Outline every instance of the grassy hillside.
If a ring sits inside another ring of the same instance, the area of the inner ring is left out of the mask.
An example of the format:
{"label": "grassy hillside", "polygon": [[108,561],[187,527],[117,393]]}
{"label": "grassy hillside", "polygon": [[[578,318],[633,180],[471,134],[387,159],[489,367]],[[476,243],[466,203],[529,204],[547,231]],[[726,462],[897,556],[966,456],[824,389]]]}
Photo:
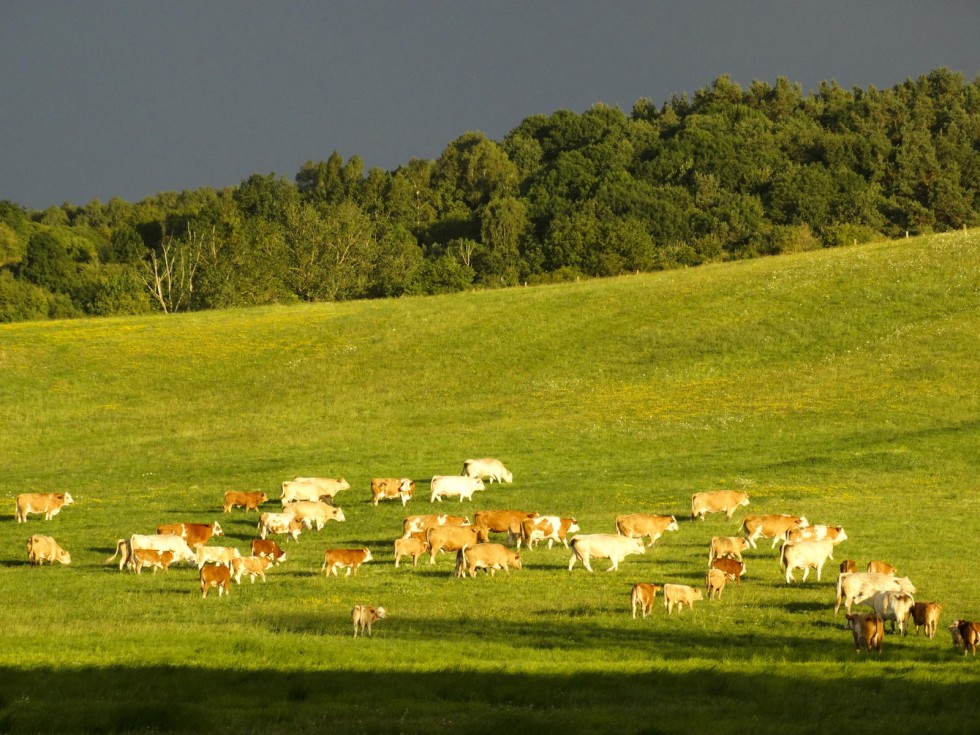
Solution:
{"label": "grassy hillside", "polygon": [[[862,719],[929,732],[970,732],[975,728],[980,664],[952,648],[944,626],[957,617],[980,619],[980,595],[971,543],[980,531],[976,500],[980,482],[980,232],[971,232],[611,280],[420,299],[0,326],[0,494],[9,511],[0,521],[0,623],[0,731],[416,732],[497,730],[666,732],[822,731],[828,723]],[[752,497],[748,512],[804,513],[812,523],[842,523],[850,536],[834,557],[890,560],[919,587],[917,598],[946,604],[937,639],[888,637],[881,660],[859,659],[833,610],[835,566],[822,579],[789,588],[767,543],[748,553],[745,584],[668,620],[662,607],[643,621],[629,618],[628,589],[637,580],[702,585],[709,539],[735,533],[743,515],[688,521],[691,493],[718,488],[743,489]],[[585,533],[613,532],[616,514],[641,511],[676,514],[682,527],[612,573],[567,571],[568,551],[543,548],[524,554],[525,568],[508,576],[452,579],[450,562],[395,569],[391,547],[405,514],[430,512],[428,477],[456,473],[470,456],[500,456],[514,473],[513,485],[492,486],[471,504],[442,503],[443,513],[505,507],[576,516]],[[303,536],[267,583],[235,587],[230,598],[201,600],[193,568],[136,578],[104,564],[118,538],[176,521],[221,521],[226,543],[245,550],[255,534],[256,514],[220,514],[225,490],[265,489],[274,499],[283,479],[309,474],[347,477],[353,488],[337,497],[349,520]],[[368,545],[376,558],[353,579],[326,579],[318,573],[325,547]],[[12,519],[15,494],[66,490],[77,500],[52,521]],[[23,546],[30,533],[50,533],[73,554],[71,567],[29,568]],[[410,504],[369,505],[369,479],[389,475],[414,477],[420,492]],[[353,603],[384,604],[390,615],[369,641],[351,639],[349,611]]]}

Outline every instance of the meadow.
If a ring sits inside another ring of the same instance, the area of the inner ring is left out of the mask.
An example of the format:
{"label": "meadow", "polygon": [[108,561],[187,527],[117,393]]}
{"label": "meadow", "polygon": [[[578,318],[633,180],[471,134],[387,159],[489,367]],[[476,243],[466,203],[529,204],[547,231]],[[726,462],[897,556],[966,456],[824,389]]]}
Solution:
{"label": "meadow", "polygon": [[[980,619],[976,550],[980,480],[980,232],[972,231],[614,279],[436,297],[0,326],[0,641],[0,732],[182,732],[243,733],[383,732],[824,732],[828,729],[970,733],[979,725],[980,661],[952,647],[945,627],[954,618]],[[735,534],[745,512],[803,514],[813,523],[842,524],[849,534],[834,559],[887,559],[917,585],[917,598],[945,604],[938,637],[888,635],[881,656],[855,655],[850,635],[833,611],[836,567],[793,587],[785,584],[768,541],[748,553],[744,584],[668,618],[661,604],[647,620],[630,618],[628,592],[635,581],[703,585],[710,537]],[[201,598],[195,568],[136,576],[105,564],[118,539],[171,521],[221,522],[225,543],[245,550],[256,533],[257,514],[220,513],[226,490],[265,490],[275,511],[279,484],[298,475],[344,476],[353,486],[336,497],[348,520],[302,535],[267,581],[233,587],[231,596]],[[525,552],[522,571],[453,579],[451,558],[394,568],[392,545],[406,513],[512,508],[576,517],[584,533],[613,532],[617,513],[676,514],[681,528],[612,573],[567,569],[570,553],[561,547]],[[466,457],[499,456],[514,474],[513,484],[491,485],[471,503],[429,504],[428,479],[437,474],[458,474]],[[690,494],[713,489],[744,489],[752,501],[729,522],[721,515],[690,521]],[[16,494],[68,491],[76,501],[51,521],[13,522]],[[362,545],[376,557],[354,577],[328,580],[320,572],[324,548]],[[73,555],[71,566],[31,568],[23,545],[32,532],[52,535]],[[369,481],[376,476],[412,476],[419,488],[409,505],[370,502]],[[351,638],[350,608],[361,603],[387,607],[372,639]]]}

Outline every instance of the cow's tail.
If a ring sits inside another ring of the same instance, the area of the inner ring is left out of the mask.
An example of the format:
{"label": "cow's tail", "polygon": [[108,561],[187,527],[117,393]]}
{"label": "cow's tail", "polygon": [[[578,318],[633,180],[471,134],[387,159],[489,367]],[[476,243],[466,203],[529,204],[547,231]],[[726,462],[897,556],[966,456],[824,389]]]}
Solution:
{"label": "cow's tail", "polygon": [[843,592],[842,588],[843,580],[846,575],[845,573],[841,573],[838,575],[838,579],[836,587],[835,610],[835,616],[838,612],[842,602]]}
{"label": "cow's tail", "polygon": [[623,536],[627,535],[622,526],[622,521],[620,517],[616,517],[616,524],[617,534]]}
{"label": "cow's tail", "polygon": [[[105,561],[105,564],[109,564],[113,562],[117,556],[121,554],[125,557],[127,556],[125,539],[118,539],[114,554]],[[126,559],[121,560],[124,565],[126,560]]]}
{"label": "cow's tail", "polygon": [[781,546],[780,555],[780,570],[785,573],[787,566],[786,554],[788,546],[785,544]]}

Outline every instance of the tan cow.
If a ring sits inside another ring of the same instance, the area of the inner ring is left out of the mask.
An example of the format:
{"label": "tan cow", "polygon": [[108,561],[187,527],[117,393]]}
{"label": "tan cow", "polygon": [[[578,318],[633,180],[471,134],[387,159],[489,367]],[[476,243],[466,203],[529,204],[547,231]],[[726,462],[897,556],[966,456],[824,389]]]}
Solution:
{"label": "tan cow", "polygon": [[912,608],[911,613],[916,635],[918,635],[921,626],[924,630],[925,636],[933,640],[937,630],[941,611],[943,606],[936,602],[915,602]]}
{"label": "tan cow", "polygon": [[245,574],[250,575],[250,582],[254,584],[256,576],[261,577],[262,583],[266,581],[265,573],[272,564],[272,559],[268,557],[252,556],[239,556],[232,560],[231,568],[236,584],[240,584],[241,577]]}
{"label": "tan cow", "polygon": [[880,655],[884,634],[884,627],[882,618],[873,613],[866,614],[846,614],[847,626],[852,632],[856,653],[860,654],[862,645],[869,654],[873,647]]}
{"label": "tan cow", "polygon": [[716,569],[725,574],[727,578],[735,580],[740,587],[741,581],[741,576],[745,575],[745,566],[744,562],[729,558],[721,558],[713,560],[710,564],[710,569]]}
{"label": "tan cow", "polygon": [[520,525],[525,520],[539,517],[539,513],[514,510],[487,510],[475,512],[472,524],[486,526],[490,532],[508,533],[515,537],[520,534]]}
{"label": "tan cow", "polygon": [[836,545],[848,539],[847,535],[842,526],[830,526],[818,524],[789,530],[784,534],[784,540],[790,542],[830,540]]}
{"label": "tan cow", "polygon": [[71,564],[71,557],[68,551],[61,548],[54,538],[44,535],[34,534],[28,540],[26,546],[29,561],[31,565],[41,566],[46,560],[52,565],[56,562],[66,565]]}
{"label": "tan cow", "polygon": [[523,541],[529,549],[533,549],[535,544],[540,541],[547,540],[549,550],[555,541],[561,542],[568,549],[568,533],[576,533],[581,530],[575,518],[562,518],[558,516],[544,516],[535,518],[527,518],[521,523],[520,534],[517,538],[517,548],[519,549]]}
{"label": "tan cow", "polygon": [[403,522],[403,534],[402,538],[410,538],[412,534],[419,533],[425,534],[431,528],[437,526],[463,526],[470,525],[470,521],[468,517],[436,514],[425,514],[423,515],[414,515],[406,517]]}
{"label": "tan cow", "polygon": [[795,583],[794,570],[803,569],[802,581],[805,582],[811,568],[816,570],[818,582],[821,578],[822,568],[828,559],[833,559],[833,543],[827,539],[823,541],[806,541],[793,544],[789,543],[784,543],[781,549],[780,558],[780,570],[785,571],[786,583]]}
{"label": "tan cow", "polygon": [[906,621],[910,615],[914,604],[914,600],[911,595],[901,592],[881,591],[875,593],[870,600],[873,611],[884,620],[891,620],[891,633],[895,632],[896,622],[902,636],[906,636]]}
{"label": "tan cow", "polygon": [[157,527],[156,531],[157,535],[171,534],[181,537],[193,549],[208,542],[212,536],[220,537],[224,535],[219,523],[216,521],[210,524],[194,523],[185,523],[165,524]]}
{"label": "tan cow", "polygon": [[616,571],[620,562],[629,554],[645,554],[646,548],[642,539],[633,539],[615,534],[579,534],[572,539],[570,546],[572,553],[568,568],[571,572],[577,560],[581,561],[583,565],[589,572],[593,572],[590,563],[591,558],[601,559],[605,558],[611,560],[611,567],[606,571]]}
{"label": "tan cow", "polygon": [[250,510],[254,510],[259,513],[259,506],[269,500],[268,495],[263,492],[246,492],[228,491],[224,495],[223,513],[230,513],[234,507],[245,507],[246,514]]}
{"label": "tan cow", "polygon": [[493,458],[482,458],[478,459],[469,459],[464,462],[462,474],[468,477],[475,478],[488,479],[490,483],[497,482],[502,482],[511,483],[513,478],[512,474],[503,464],[500,460]]}
{"label": "tan cow", "polygon": [[740,529],[752,548],[757,548],[756,540],[760,538],[772,538],[771,548],[775,547],[776,543],[783,540],[786,533],[792,530],[805,527],[809,525],[806,518],[781,514],[768,514],[764,515],[746,515]]}
{"label": "tan cow", "polygon": [[338,576],[337,569],[346,568],[346,576],[350,576],[352,571],[356,576],[359,566],[372,560],[373,556],[368,548],[359,548],[329,549],[324,554],[324,561],[321,571],[325,572],[326,576]]}
{"label": "tan cow", "polygon": [[293,480],[282,482],[282,488],[281,503],[284,507],[287,503],[301,500],[318,501],[325,497],[332,500],[338,492],[351,488],[350,484],[343,478],[338,479],[317,477],[298,477]]}
{"label": "tan cow", "polygon": [[136,574],[140,575],[143,568],[148,567],[152,568],[155,575],[157,568],[169,571],[169,567],[173,562],[175,557],[174,552],[169,550],[161,551],[149,549],[135,549],[133,553],[133,561]]}
{"label": "tan cow", "polygon": [[357,605],[352,610],[352,618],[354,629],[354,637],[358,636],[359,628],[363,638],[365,629],[370,637],[372,634],[372,624],[378,620],[386,619],[386,611],[384,607],[376,607],[364,605]]}
{"label": "tan cow", "polygon": [[640,513],[625,515],[616,516],[615,522],[618,534],[631,538],[638,538],[649,537],[648,547],[652,547],[665,531],[678,531],[679,527],[675,517]]}
{"label": "tan cow", "polygon": [[489,572],[492,577],[497,569],[503,569],[509,577],[509,568],[522,569],[522,564],[520,554],[507,548],[504,544],[492,543],[479,543],[471,547],[463,547],[460,551],[462,555],[462,560],[468,571],[471,578],[475,577],[477,569],[482,568]]}
{"label": "tan cow", "polygon": [[373,478],[371,482],[372,505],[377,506],[381,500],[400,498],[404,507],[410,499],[414,496],[415,488],[415,482],[409,478]]}
{"label": "tan cow", "polygon": [[686,585],[674,584],[666,584],[663,586],[664,594],[664,605],[669,615],[672,614],[675,604],[681,611],[685,603],[693,611],[693,601],[699,601],[704,599],[700,589],[696,589]]}
{"label": "tan cow", "polygon": [[850,613],[852,604],[862,604],[870,600],[874,593],[881,591],[888,591],[903,592],[913,596],[917,590],[907,577],[903,578],[877,573],[852,573],[839,575],[834,609],[837,614],[842,603],[845,605],[847,613]]}
{"label": "tan cow", "polygon": [[857,565],[856,561],[852,560],[845,560],[841,562],[839,569],[840,573],[842,574],[857,573]]}
{"label": "tan cow", "polygon": [[649,583],[636,583],[631,589],[630,598],[633,620],[636,616],[637,605],[641,608],[642,617],[645,618],[652,613],[656,592],[662,590],[662,586]]}
{"label": "tan cow", "polygon": [[303,522],[292,513],[271,513],[267,512],[261,514],[258,526],[261,539],[265,539],[268,534],[288,534],[294,541],[298,542],[298,538],[303,528]]}
{"label": "tan cow", "polygon": [[458,551],[465,546],[474,546],[478,543],[489,542],[489,532],[485,526],[437,526],[429,529],[426,538],[429,545],[430,565],[435,563],[437,554],[444,551]]}
{"label": "tan cow", "polygon": [[274,539],[253,539],[251,542],[251,555],[270,558],[276,564],[286,561],[286,554]]}
{"label": "tan cow", "polygon": [[283,506],[283,513],[292,514],[301,521],[306,528],[320,531],[328,521],[333,520],[343,523],[346,519],[343,509],[320,501],[294,501]]}
{"label": "tan cow", "polygon": [[229,567],[222,565],[217,565],[207,564],[199,569],[199,576],[202,593],[202,598],[206,598],[210,587],[217,587],[218,591],[219,597],[223,594],[230,594],[230,590],[231,572]]}
{"label": "tan cow", "polygon": [[210,547],[201,545],[196,548],[197,564],[199,569],[207,563],[218,564],[227,566],[231,566],[234,559],[242,557],[237,548],[222,546],[218,546]]}
{"label": "tan cow", "polygon": [[721,599],[722,593],[726,584],[727,576],[723,571],[715,568],[710,568],[706,575],[706,586],[708,599],[710,600],[714,598]]}
{"label": "tan cow", "polygon": [[964,620],[958,620],[956,623],[958,634],[964,650],[964,655],[969,652],[975,656],[978,643],[980,643],[980,622]]}
{"label": "tan cow", "polygon": [[866,571],[869,573],[874,573],[892,576],[896,575],[896,567],[882,560],[873,560],[868,563]]}
{"label": "tan cow", "polygon": [[746,550],[749,546],[749,542],[745,539],[740,537],[733,536],[729,537],[713,537],[709,545],[708,561],[710,565],[715,559],[727,557],[732,558],[738,561],[742,561],[742,551]]}
{"label": "tan cow", "polygon": [[32,513],[44,513],[44,520],[50,520],[59,513],[63,506],[73,504],[73,499],[70,493],[26,493],[17,495],[15,501],[15,518],[18,523],[27,521],[27,516]]}
{"label": "tan cow", "polygon": [[724,512],[729,521],[739,506],[746,506],[750,503],[747,493],[735,491],[711,491],[692,495],[692,509],[691,514],[692,520],[697,518],[703,521],[706,513]]}
{"label": "tan cow", "polygon": [[399,567],[400,559],[404,556],[410,556],[413,562],[413,566],[417,566],[418,560],[428,549],[428,544],[422,539],[411,537],[409,538],[399,538],[394,541],[395,567]]}

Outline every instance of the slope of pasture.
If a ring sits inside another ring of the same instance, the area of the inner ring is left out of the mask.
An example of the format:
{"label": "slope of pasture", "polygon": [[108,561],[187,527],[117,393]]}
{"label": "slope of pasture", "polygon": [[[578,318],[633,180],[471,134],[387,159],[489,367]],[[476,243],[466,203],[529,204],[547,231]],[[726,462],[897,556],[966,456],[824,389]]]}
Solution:
{"label": "slope of pasture", "polygon": [[[975,551],[980,462],[980,233],[972,232],[602,281],[426,298],[135,318],[0,326],[0,495],[8,510],[0,520],[0,625],[0,731],[416,732],[497,730],[674,732],[823,731],[826,722],[896,726],[928,732],[973,732],[978,712],[979,663],[952,648],[944,626],[956,617],[980,618]],[[347,477],[353,488],[337,496],[348,521],[303,534],[267,582],[235,586],[230,597],[201,599],[195,570],[179,565],[166,574],[134,576],[104,564],[118,538],[167,522],[220,520],[227,544],[246,550],[258,517],[219,512],[224,491],[262,489],[275,499],[282,479],[311,474]],[[591,576],[561,548],[526,551],[522,571],[461,580],[450,577],[452,561],[395,568],[391,546],[405,514],[431,511],[520,508],[576,517],[585,533],[612,532],[617,513],[645,511],[678,515],[681,528],[608,575],[601,560]],[[690,494],[718,488],[744,489],[753,498],[747,512],[804,513],[812,523],[843,523],[849,536],[819,581],[786,586],[768,541],[748,553],[745,583],[668,619],[662,606],[647,620],[629,618],[628,591],[636,580],[702,585],[710,537],[736,534],[741,517],[689,521]],[[888,636],[880,661],[857,656],[833,606],[836,561],[889,559],[919,587],[918,597],[945,603],[938,638]],[[470,456],[499,456],[515,474],[513,484],[490,486],[471,503],[428,503],[428,478],[457,472]],[[66,491],[77,501],[51,521],[13,522],[16,493]],[[376,558],[349,579],[325,579],[319,572],[324,548],[367,545]],[[71,567],[29,568],[23,546],[31,533],[51,534],[73,554]],[[368,502],[371,476],[414,477],[419,494],[407,505]],[[350,638],[349,609],[355,603],[382,604],[390,611],[370,641]]]}

